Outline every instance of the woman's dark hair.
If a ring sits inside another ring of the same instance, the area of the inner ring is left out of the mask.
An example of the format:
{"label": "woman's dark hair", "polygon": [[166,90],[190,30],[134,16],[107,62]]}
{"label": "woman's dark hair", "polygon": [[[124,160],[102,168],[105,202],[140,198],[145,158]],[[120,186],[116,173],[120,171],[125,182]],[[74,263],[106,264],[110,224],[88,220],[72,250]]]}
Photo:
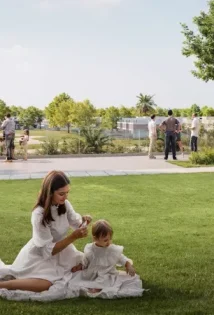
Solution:
{"label": "woman's dark hair", "polygon": [[169,111],[168,109],[168,114],[169,116],[173,115],[173,111],[170,109]]}
{"label": "woman's dark hair", "polygon": [[153,119],[157,116],[154,114],[152,116],[151,114],[151,119]]}
{"label": "woman's dark hair", "polygon": [[[70,184],[70,181],[66,175],[61,171],[50,171],[46,176],[43,181],[41,189],[36,203],[33,209],[33,210],[39,206],[41,206],[44,210],[43,218],[41,223],[45,226],[54,220],[51,214],[51,209],[53,196],[54,192],[61,188],[62,188]],[[66,209],[65,204],[58,206],[58,214],[59,216],[66,213]]]}

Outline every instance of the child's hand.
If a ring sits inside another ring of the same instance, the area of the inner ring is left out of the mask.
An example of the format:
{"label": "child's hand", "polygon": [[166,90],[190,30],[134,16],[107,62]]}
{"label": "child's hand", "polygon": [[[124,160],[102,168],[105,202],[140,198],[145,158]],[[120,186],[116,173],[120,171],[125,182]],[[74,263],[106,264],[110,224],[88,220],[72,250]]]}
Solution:
{"label": "child's hand", "polygon": [[131,276],[135,276],[135,270],[132,264],[131,266],[131,263],[127,262],[126,262],[125,266],[127,274],[129,274]]}
{"label": "child's hand", "polygon": [[81,263],[77,265],[72,268],[71,271],[72,272],[74,273],[83,269],[83,267]]}

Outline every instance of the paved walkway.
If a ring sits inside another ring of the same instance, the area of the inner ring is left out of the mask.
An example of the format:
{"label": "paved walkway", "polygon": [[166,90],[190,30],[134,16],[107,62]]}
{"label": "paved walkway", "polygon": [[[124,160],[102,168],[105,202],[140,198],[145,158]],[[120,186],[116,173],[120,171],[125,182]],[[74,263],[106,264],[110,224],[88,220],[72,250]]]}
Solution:
{"label": "paved walkway", "polygon": [[[0,160],[0,179],[19,179],[42,178],[46,175],[48,171],[55,170],[62,170],[71,177],[92,176],[126,175],[135,174],[158,174],[181,173],[214,172],[214,167],[188,168],[183,168],[166,162],[163,158],[163,156],[157,156],[157,160],[151,160],[146,156],[122,156],[117,157],[113,156],[114,157],[92,157],[70,158],[64,158],[30,159],[26,161],[17,160],[12,163],[6,163]],[[178,159],[183,160],[181,156],[178,156]]]}

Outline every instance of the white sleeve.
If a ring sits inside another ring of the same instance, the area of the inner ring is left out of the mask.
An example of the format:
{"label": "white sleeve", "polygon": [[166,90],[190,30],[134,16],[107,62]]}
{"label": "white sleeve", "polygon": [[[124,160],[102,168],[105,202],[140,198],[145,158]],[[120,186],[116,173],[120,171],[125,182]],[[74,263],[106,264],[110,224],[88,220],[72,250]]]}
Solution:
{"label": "white sleeve", "polygon": [[192,123],[192,128],[196,128],[197,127],[197,123],[196,120],[193,120]]}
{"label": "white sleeve", "polygon": [[82,223],[82,216],[74,211],[73,207],[72,206],[68,200],[66,200],[65,203],[67,215],[68,220],[70,227],[71,227],[74,229],[80,228],[79,227]]}
{"label": "white sleeve", "polygon": [[42,213],[38,211],[35,209],[32,214],[31,221],[33,229],[33,234],[32,238],[34,243],[36,247],[40,248],[43,258],[46,259],[50,258],[52,256],[52,252],[54,247],[56,243],[53,242],[53,237],[49,228],[47,224],[45,227],[42,223]]}
{"label": "white sleeve", "polygon": [[6,119],[5,122],[4,120],[1,126],[2,129],[6,129],[5,128],[8,122]]}
{"label": "white sleeve", "polygon": [[122,266],[126,266],[125,265],[127,261],[131,263],[132,264],[133,264],[132,260],[125,256],[126,255],[121,254],[120,258],[119,259],[117,264]]}

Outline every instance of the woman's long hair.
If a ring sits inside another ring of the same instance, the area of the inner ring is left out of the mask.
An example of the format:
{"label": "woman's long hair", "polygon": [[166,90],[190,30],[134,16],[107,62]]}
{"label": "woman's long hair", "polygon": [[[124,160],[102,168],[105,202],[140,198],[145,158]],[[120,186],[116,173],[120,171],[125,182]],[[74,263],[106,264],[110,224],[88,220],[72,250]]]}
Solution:
{"label": "woman's long hair", "polygon": [[[59,171],[50,171],[46,176],[43,181],[41,189],[36,203],[33,209],[33,210],[39,206],[41,206],[44,210],[43,218],[41,223],[45,226],[54,220],[51,214],[51,209],[53,197],[54,192],[59,189],[64,187],[70,184],[70,180],[68,178],[63,172]],[[66,209],[65,204],[58,206],[58,215],[61,215],[66,213]]]}

